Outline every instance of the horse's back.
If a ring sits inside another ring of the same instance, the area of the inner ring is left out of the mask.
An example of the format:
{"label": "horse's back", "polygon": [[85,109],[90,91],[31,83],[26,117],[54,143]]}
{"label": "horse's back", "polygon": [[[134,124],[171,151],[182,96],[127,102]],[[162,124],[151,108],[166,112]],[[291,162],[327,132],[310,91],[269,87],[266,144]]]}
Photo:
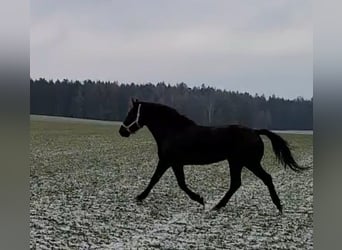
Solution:
{"label": "horse's back", "polygon": [[170,137],[161,148],[161,155],[167,157],[170,161],[177,162],[181,162],[184,164],[207,164],[216,162],[231,158],[237,157],[241,158],[243,152],[250,151],[257,145],[261,137],[252,129],[238,125],[229,125],[231,126],[219,127],[192,126],[177,134]]}

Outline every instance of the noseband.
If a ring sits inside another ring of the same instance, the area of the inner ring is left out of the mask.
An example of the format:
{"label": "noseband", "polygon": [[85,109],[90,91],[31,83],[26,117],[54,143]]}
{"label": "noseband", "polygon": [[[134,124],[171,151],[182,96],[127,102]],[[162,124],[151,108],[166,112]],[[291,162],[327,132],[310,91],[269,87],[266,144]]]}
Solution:
{"label": "noseband", "polygon": [[138,107],[136,119],[130,124],[128,125],[122,124],[122,125],[130,134],[133,133],[130,129],[132,126],[136,124],[138,128],[138,129],[142,127],[139,125],[139,121],[140,113],[141,104],[139,104]]}

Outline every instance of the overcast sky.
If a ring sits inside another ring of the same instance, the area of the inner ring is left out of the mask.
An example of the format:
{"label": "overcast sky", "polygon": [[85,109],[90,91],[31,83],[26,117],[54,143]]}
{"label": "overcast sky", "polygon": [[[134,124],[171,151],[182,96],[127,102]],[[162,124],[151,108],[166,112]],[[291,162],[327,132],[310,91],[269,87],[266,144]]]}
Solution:
{"label": "overcast sky", "polygon": [[143,0],[100,1],[88,0],[31,0],[31,43],[30,47],[31,77],[35,78],[44,77],[50,79],[82,79],[119,81],[121,83],[155,83],[163,81],[172,84],[183,82],[190,86],[205,84],[223,89],[269,95],[273,94],[287,98],[295,98],[299,96],[311,99],[313,92],[313,65],[312,2],[307,0],[242,0],[236,1],[224,0]]}

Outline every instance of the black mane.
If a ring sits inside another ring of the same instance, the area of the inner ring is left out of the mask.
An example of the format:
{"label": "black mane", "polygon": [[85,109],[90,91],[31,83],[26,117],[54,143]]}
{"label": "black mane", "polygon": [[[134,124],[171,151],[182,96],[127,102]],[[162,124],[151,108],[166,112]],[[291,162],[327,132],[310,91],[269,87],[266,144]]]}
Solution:
{"label": "black mane", "polygon": [[176,110],[175,109],[165,105],[157,103],[143,102],[140,103],[144,105],[144,106],[149,107],[155,116],[162,120],[171,124],[175,124],[183,126],[196,125],[196,123],[192,120],[181,114]]}

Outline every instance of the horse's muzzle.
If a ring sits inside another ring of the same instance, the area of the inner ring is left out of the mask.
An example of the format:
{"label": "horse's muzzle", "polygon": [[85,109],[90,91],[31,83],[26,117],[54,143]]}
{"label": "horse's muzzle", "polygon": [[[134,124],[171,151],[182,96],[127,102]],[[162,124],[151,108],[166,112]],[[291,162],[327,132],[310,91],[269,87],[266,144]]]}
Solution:
{"label": "horse's muzzle", "polygon": [[123,137],[129,137],[130,135],[130,134],[127,130],[127,129],[122,126],[121,126],[119,130],[120,135]]}

